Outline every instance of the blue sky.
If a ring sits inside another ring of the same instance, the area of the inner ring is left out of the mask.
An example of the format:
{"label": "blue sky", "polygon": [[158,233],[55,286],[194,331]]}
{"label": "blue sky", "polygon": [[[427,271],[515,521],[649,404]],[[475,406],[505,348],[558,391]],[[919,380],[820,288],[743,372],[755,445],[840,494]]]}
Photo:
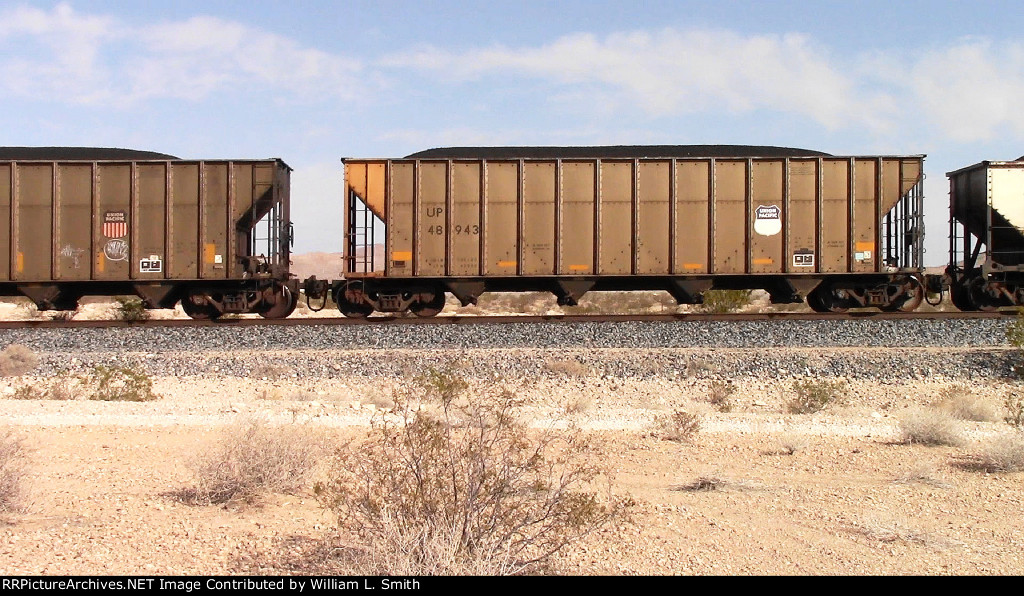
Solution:
{"label": "blue sky", "polygon": [[816,2],[633,2],[613,1],[407,2],[403,1],[183,2],[0,2],[0,121],[4,145],[81,145],[128,147],[166,152],[185,158],[282,158],[292,166],[296,251],[340,251],[341,157],[396,157],[429,147],[452,145],[548,145],[736,143],[793,146],[847,155],[926,154],[928,229],[926,264],[944,263],[947,247],[947,171],[985,160],[1014,159],[1024,154],[1024,12],[1013,2],[820,1]]}

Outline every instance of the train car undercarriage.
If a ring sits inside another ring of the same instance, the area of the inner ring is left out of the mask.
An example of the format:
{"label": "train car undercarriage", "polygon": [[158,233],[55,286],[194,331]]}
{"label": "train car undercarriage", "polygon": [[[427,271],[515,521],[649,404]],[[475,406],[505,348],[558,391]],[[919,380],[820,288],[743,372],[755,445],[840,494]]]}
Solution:
{"label": "train car undercarriage", "polygon": [[488,292],[551,292],[560,306],[576,306],[586,293],[592,291],[667,291],[680,304],[703,304],[706,291],[723,289],[736,290],[764,289],[773,303],[800,303],[805,301],[816,312],[844,312],[851,308],[876,307],[886,311],[913,311],[925,299],[925,287],[920,275],[909,273],[890,276],[868,275],[863,276],[803,277],[769,276],[667,277],[621,277],[583,278],[539,277],[390,279],[378,277],[366,277],[328,283],[314,278],[307,281],[304,289],[307,299],[320,300],[330,296],[344,316],[356,318],[368,316],[374,312],[409,313],[423,317],[436,316],[445,307],[445,293],[451,293],[464,306],[476,304],[481,295]]}

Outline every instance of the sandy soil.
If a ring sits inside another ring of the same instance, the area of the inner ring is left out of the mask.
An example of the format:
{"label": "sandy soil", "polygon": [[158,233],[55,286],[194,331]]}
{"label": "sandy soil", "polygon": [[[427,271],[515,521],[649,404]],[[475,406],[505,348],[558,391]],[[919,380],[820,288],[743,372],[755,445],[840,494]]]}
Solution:
{"label": "sandy soil", "polygon": [[[1024,474],[988,474],[960,465],[994,436],[1009,429],[1003,422],[959,422],[966,440],[962,447],[930,447],[900,443],[899,415],[909,404],[935,403],[948,383],[916,381],[890,384],[854,383],[846,405],[808,416],[782,413],[792,382],[739,381],[733,412],[721,413],[707,406],[708,381],[608,381],[584,376],[533,383],[522,392],[528,402],[523,413],[537,428],[556,428],[574,423],[608,454],[606,463],[615,473],[615,492],[635,499],[631,520],[610,525],[560,554],[556,569],[567,574],[1014,574],[1024,572],[1024,527],[1018,522],[1024,501]],[[311,425],[341,440],[363,434],[375,409],[388,405],[358,379],[297,381],[274,379],[156,379],[161,400],[142,404],[0,399],[0,424],[11,425],[30,450],[23,511],[4,514],[0,528],[0,574],[175,574],[317,573],[315,551],[331,535],[335,519],[318,505],[309,488],[319,471],[295,494],[270,495],[260,505],[197,506],[183,503],[177,494],[195,483],[189,462],[224,438],[237,420],[262,419],[271,424]],[[662,439],[656,421],[681,406],[702,413],[702,427],[691,444]],[[1011,387],[993,383],[976,393],[997,404]],[[715,490],[692,490],[700,478],[714,480]]]}

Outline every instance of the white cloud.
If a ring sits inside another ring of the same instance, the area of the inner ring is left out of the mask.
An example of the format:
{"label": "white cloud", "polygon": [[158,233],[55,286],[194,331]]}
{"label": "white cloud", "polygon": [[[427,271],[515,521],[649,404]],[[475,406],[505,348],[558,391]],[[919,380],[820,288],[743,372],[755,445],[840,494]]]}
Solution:
{"label": "white cloud", "polygon": [[[102,46],[115,38],[114,22],[111,18],[80,15],[63,3],[49,12],[29,7],[18,7],[0,14],[0,47],[8,57],[0,59],[0,88],[17,95],[38,97],[47,96],[58,98],[76,97],[85,102],[102,94],[105,79],[104,68],[99,64],[98,55]],[[34,57],[43,53],[43,58]]]}
{"label": "white cloud", "polygon": [[358,61],[303,46],[290,39],[238,23],[208,16],[137,27],[110,17],[78,14],[67,4],[60,4],[51,11],[23,6],[0,13],[0,49],[8,57],[0,59],[0,93],[43,100],[92,105],[130,105],[149,98],[204,99],[218,92],[230,93],[263,88],[283,97],[351,98],[355,76],[361,67]]}
{"label": "white cloud", "polygon": [[130,64],[134,75],[131,95],[133,99],[152,97],[181,97],[198,100],[220,89],[256,84],[304,95],[348,98],[352,96],[354,76],[360,69],[358,61],[301,46],[292,40],[225,20],[211,17],[196,17],[186,21],[161,24],[145,28],[139,36],[143,56]]}
{"label": "white cloud", "polygon": [[859,125],[883,126],[893,114],[877,109],[885,103],[857,89],[858,81],[833,63],[826,48],[797,34],[745,36],[729,31],[681,31],[667,29],[653,33],[641,31],[611,34],[602,39],[590,34],[571,34],[544,46],[521,48],[494,47],[457,53],[430,48],[389,56],[380,62],[383,66],[432,70],[457,80],[523,75],[545,79],[562,86],[597,85],[598,94],[594,103],[611,104],[624,111],[638,107],[649,116],[654,117],[724,108],[738,113],[766,109],[805,114],[831,130],[851,124],[851,118]]}
{"label": "white cloud", "polygon": [[[708,114],[727,124],[731,115],[786,114],[830,132],[864,131],[891,146],[895,139],[944,138],[965,142],[1024,136],[1024,112],[1018,105],[1024,94],[1024,42],[959,39],[940,47],[878,50],[839,55],[826,42],[795,33],[750,35],[722,29],[628,31],[602,35],[575,33],[533,46],[491,46],[458,51],[427,46],[384,56],[370,64],[236,21],[207,16],[137,25],[112,16],[77,12],[65,3],[48,9],[25,6],[0,9],[0,96],[85,106],[129,106],[167,98],[196,102],[221,97],[258,97],[265,100],[352,101],[358,98],[416,112],[415,97],[430,115],[432,98],[450,93],[457,84],[466,83],[475,109],[471,125],[514,141],[517,132],[537,127],[531,118],[538,110],[591,116],[566,119],[565,127],[614,122],[611,132],[625,130],[626,122],[661,123],[679,115]],[[518,113],[511,112],[491,90],[526,88],[539,99]],[[438,127],[429,121],[411,121],[406,126],[435,135]],[[439,125],[458,132],[459,126],[448,120]],[[421,143],[439,145],[443,138]]]}
{"label": "white cloud", "polygon": [[913,64],[907,77],[909,105],[920,106],[928,117],[930,126],[939,128],[943,135],[958,141],[970,141],[989,140],[1001,135],[1024,136],[1024,110],[1020,107],[1024,98],[1024,45],[1018,42],[1010,42],[998,45],[986,40],[964,40],[951,47],[930,52],[923,55]]}
{"label": "white cloud", "polygon": [[801,115],[831,131],[865,128],[874,135],[894,138],[933,129],[937,136],[963,141],[991,139],[998,134],[1024,136],[1024,112],[1018,105],[1024,94],[1024,45],[1018,42],[995,43],[984,40],[959,40],[950,46],[913,51],[877,50],[835,58],[828,47],[800,34],[745,35],[725,30],[665,30],[616,33],[600,38],[591,34],[566,35],[546,45],[514,48],[499,46],[455,52],[429,46],[384,57],[378,62],[382,68],[425,71],[454,82],[527,77],[549,84],[548,102],[562,97],[577,98],[577,107],[604,114],[628,114],[636,110],[653,119],[688,113],[729,111],[741,114],[762,110]]}

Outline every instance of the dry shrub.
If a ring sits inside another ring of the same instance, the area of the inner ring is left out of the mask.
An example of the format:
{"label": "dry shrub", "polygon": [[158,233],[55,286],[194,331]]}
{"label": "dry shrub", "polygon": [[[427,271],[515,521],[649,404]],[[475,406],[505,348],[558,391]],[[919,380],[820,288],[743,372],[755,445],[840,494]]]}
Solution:
{"label": "dry shrub", "polygon": [[377,409],[393,409],[395,406],[395,402],[393,398],[381,391],[371,389],[360,398],[360,404],[364,405],[371,404]]}
{"label": "dry shrub", "polygon": [[990,472],[1017,472],[1024,471],[1024,433],[1015,432],[999,436],[987,443],[981,451],[975,458],[978,467]]}
{"label": "dry shrub", "polygon": [[578,395],[567,403],[565,407],[566,414],[574,415],[572,414],[580,415],[592,413],[596,409],[597,405],[594,399],[588,395]]}
{"label": "dry shrub", "polygon": [[705,376],[714,372],[715,368],[712,364],[706,361],[694,359],[688,362],[686,368],[686,377],[694,377]]}
{"label": "dry shrub", "polygon": [[900,427],[903,441],[907,443],[915,443],[933,446],[959,446],[965,442],[958,422],[947,412],[932,408],[924,408],[916,407],[906,410],[900,417]]}
{"label": "dry shrub", "polygon": [[1011,391],[1007,396],[1004,403],[1007,413],[1004,419],[1005,422],[1017,429],[1024,429],[1024,395],[1015,391]]}
{"label": "dry shrub", "polygon": [[708,395],[708,402],[717,410],[724,413],[729,412],[733,409],[734,405],[732,399],[732,395],[736,392],[736,387],[731,382],[715,380],[711,384]]}
{"label": "dry shrub", "polygon": [[160,397],[153,391],[153,381],[143,369],[126,365],[94,365],[90,371],[76,376],[64,371],[58,373],[55,377],[46,379],[32,379],[16,387],[10,398],[22,400],[74,400],[83,397],[90,400],[105,401],[135,401],[139,402],[156,400]]}
{"label": "dry shrub", "polygon": [[677,409],[670,415],[658,419],[658,423],[659,429],[658,434],[662,439],[672,441],[686,443],[692,443],[701,429],[702,415],[681,409]]}
{"label": "dry shrub", "polygon": [[564,360],[548,359],[545,364],[547,370],[558,375],[580,378],[586,377],[592,375],[592,370],[587,366],[576,360]]}
{"label": "dry shrub", "polygon": [[680,485],[672,487],[671,490],[685,492],[739,491],[760,490],[762,487],[748,480],[742,479],[727,478],[717,475],[701,475],[693,481],[688,484]]}
{"label": "dry shrub", "polygon": [[21,439],[9,429],[2,429],[0,433],[0,512],[15,511],[20,507],[23,490],[25,471],[26,450]]}
{"label": "dry shrub", "polygon": [[[324,505],[338,515],[339,528],[357,535],[364,548],[349,552],[349,565],[363,573],[375,575],[468,574],[504,575],[543,570],[552,555],[610,521],[624,505],[610,498],[602,499],[591,489],[605,477],[601,470],[587,463],[586,443],[572,432],[560,438],[545,432],[536,437],[516,418],[517,400],[511,391],[488,386],[471,400],[450,393],[444,398],[436,392],[454,385],[449,377],[443,382],[397,392],[398,415],[378,417],[366,442],[340,449],[329,479],[315,487]],[[425,391],[445,405],[434,413],[410,407],[412,394],[420,398]]]}
{"label": "dry shrub", "polygon": [[547,311],[554,303],[554,296],[546,292],[489,292],[480,296],[477,306],[486,313],[518,313],[529,314]]}
{"label": "dry shrub", "polygon": [[924,484],[942,488],[950,488],[951,485],[939,479],[933,466],[927,463],[913,462],[910,467],[897,477],[894,481],[899,484]]}
{"label": "dry shrub", "polygon": [[10,344],[0,351],[0,376],[18,376],[26,374],[35,368],[39,362],[38,356],[29,348],[20,344]]}
{"label": "dry shrub", "polygon": [[677,490],[687,492],[709,492],[719,490],[725,486],[726,481],[718,476],[700,476],[692,482],[675,488]]}
{"label": "dry shrub", "polygon": [[957,545],[957,542],[926,532],[909,527],[901,521],[892,519],[887,516],[874,516],[855,524],[855,531],[870,539],[884,543],[905,542],[903,543],[919,544],[926,547],[942,549]]}
{"label": "dry shrub", "polygon": [[587,293],[580,301],[579,305],[572,307],[563,307],[564,312],[571,314],[644,314],[654,312],[678,312],[678,302],[666,291],[631,291],[619,292],[597,291]]}
{"label": "dry shrub", "polygon": [[967,386],[958,384],[941,390],[939,406],[957,419],[984,422],[991,422],[999,419],[999,414],[995,405],[986,397],[973,394]]}
{"label": "dry shrub", "polygon": [[307,428],[295,426],[271,427],[261,420],[249,420],[228,429],[213,449],[192,461],[191,466],[196,478],[196,487],[180,494],[184,501],[194,504],[219,504],[238,501],[252,504],[268,493],[288,493],[298,489],[325,452],[323,442]]}
{"label": "dry shrub", "polygon": [[789,455],[793,455],[807,446],[809,441],[806,435],[799,434],[795,432],[786,432],[776,437],[783,454]]}
{"label": "dry shrub", "polygon": [[793,385],[794,397],[787,403],[786,408],[789,413],[796,414],[814,413],[822,410],[832,403],[840,403],[845,399],[846,389],[846,383],[840,380],[830,381],[823,379],[796,380]]}
{"label": "dry shrub", "polygon": [[290,373],[289,368],[277,363],[260,363],[254,367],[250,373],[250,377],[257,379],[267,379],[272,380],[282,378]]}
{"label": "dry shrub", "polygon": [[53,379],[40,379],[30,384],[25,384],[17,387],[11,397],[12,399],[25,400],[57,400],[64,401],[77,399],[74,388],[78,384],[77,380],[64,373]]}

